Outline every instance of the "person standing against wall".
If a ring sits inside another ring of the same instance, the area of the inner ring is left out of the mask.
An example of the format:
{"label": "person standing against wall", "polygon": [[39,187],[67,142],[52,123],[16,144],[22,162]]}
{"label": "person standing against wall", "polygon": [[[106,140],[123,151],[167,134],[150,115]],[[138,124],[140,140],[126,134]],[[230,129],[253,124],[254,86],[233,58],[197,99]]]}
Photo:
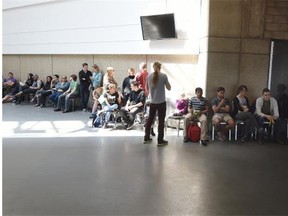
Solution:
{"label": "person standing against wall", "polygon": [[122,105],[125,106],[127,101],[128,101],[129,96],[132,91],[131,86],[132,81],[135,79],[135,69],[133,68],[129,68],[128,71],[128,76],[124,78],[122,85],[122,92],[123,98]]}
{"label": "person standing against wall", "polygon": [[97,85],[98,87],[101,86],[102,88],[102,80],[103,76],[101,71],[100,70],[98,65],[96,64],[95,63],[92,67],[92,76],[91,81],[92,79],[93,91],[96,87]]}
{"label": "person standing against wall", "polygon": [[135,79],[136,81],[140,83],[139,87],[145,91],[145,95],[147,98],[148,94],[146,87],[146,81],[148,74],[147,68],[147,64],[145,62],[141,62],[143,63],[140,63],[139,67],[140,71],[136,74]]}
{"label": "person standing against wall", "polygon": [[146,85],[148,91],[151,99],[150,110],[145,129],[144,144],[148,144],[152,142],[152,140],[150,137],[150,129],[157,111],[158,111],[158,122],[159,120],[158,129],[158,145],[156,146],[164,146],[168,144],[168,141],[164,140],[164,125],[166,113],[166,105],[165,86],[167,90],[171,90],[171,86],[168,80],[168,79],[167,75],[161,72],[161,63],[156,61],[153,65],[154,72],[150,74],[147,76]]}
{"label": "person standing against wall", "polygon": [[89,87],[91,83],[91,79],[92,75],[91,71],[88,70],[88,65],[87,63],[83,63],[82,66],[83,67],[81,71],[79,72],[80,88],[81,105],[84,112],[85,111],[86,113],[90,94]]}

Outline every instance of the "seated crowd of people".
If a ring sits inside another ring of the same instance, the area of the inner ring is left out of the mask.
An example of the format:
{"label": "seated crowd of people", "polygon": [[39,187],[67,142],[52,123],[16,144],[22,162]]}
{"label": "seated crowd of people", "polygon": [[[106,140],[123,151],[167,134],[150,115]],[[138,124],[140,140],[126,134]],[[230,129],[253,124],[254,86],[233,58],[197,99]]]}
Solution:
{"label": "seated crowd of people", "polygon": [[[125,124],[127,129],[132,129],[134,124],[137,113],[146,111],[145,106],[147,102],[148,93],[146,87],[146,79],[148,75],[146,63],[142,62],[139,66],[140,71],[135,75],[135,68],[129,68],[127,77],[123,80],[122,89],[118,87],[118,85],[114,77],[114,67],[108,67],[103,78],[99,68],[95,63],[92,67],[92,72],[88,70],[88,64],[83,62],[82,69],[78,75],[72,74],[68,81],[67,76],[60,77],[56,74],[52,76],[47,76],[44,84],[37,75],[29,73],[26,82],[17,82],[12,72],[8,72],[8,78],[3,79],[3,97],[2,102],[12,102],[15,104],[19,104],[24,100],[25,96],[33,94],[31,101],[36,103],[35,107],[44,108],[48,100],[52,103],[55,111],[61,111],[64,113],[71,111],[71,99],[79,97],[81,101],[81,108],[86,112],[89,99],[91,86],[93,100],[91,116],[94,126],[99,127],[106,128],[113,112],[117,110],[118,115]],[[210,110],[212,109],[212,124],[218,132],[217,137],[220,141],[224,141],[227,133],[239,121],[244,122],[243,135],[240,142],[246,142],[253,132],[258,134],[259,142],[263,144],[264,137],[271,133],[271,128],[273,128],[273,138],[279,143],[283,143],[286,138],[288,113],[288,98],[285,85],[279,85],[278,94],[275,99],[268,88],[264,88],[260,97],[251,105],[247,96],[248,87],[242,84],[238,89],[236,95],[231,103],[225,96],[225,87],[218,87],[216,95],[210,102],[204,97],[202,88],[198,87],[195,90],[195,96],[186,99],[184,92],[176,102],[176,107],[178,111],[172,114],[175,116],[184,116],[183,141],[188,143],[189,139],[187,132],[188,127],[191,122],[197,120],[200,124],[201,131],[200,140],[201,144],[206,145],[209,139],[208,118]],[[154,131],[150,131],[152,135],[155,135]],[[76,81],[79,76],[79,82]]]}
{"label": "seated crowd of people", "polygon": [[[26,98],[33,96],[33,98],[28,100],[35,103],[35,107],[42,108],[46,107],[46,103],[50,102],[53,106],[55,112],[60,111],[64,113],[72,111],[71,108],[71,99],[80,98],[81,102],[81,107],[86,113],[91,89],[93,101],[92,108],[92,117],[102,116],[103,120],[101,123],[101,127],[106,128],[107,124],[111,117],[111,111],[118,110],[128,129],[132,128],[136,114],[142,111],[144,107],[146,97],[144,88],[147,75],[148,75],[146,63],[140,63],[140,72],[135,75],[135,68],[128,68],[128,75],[123,82],[121,91],[114,77],[114,67],[108,67],[104,76],[96,64],[92,65],[92,72],[88,70],[88,63],[82,63],[82,69],[78,75],[72,74],[68,81],[67,76],[58,77],[60,75],[47,76],[45,82],[42,82],[36,74],[29,73],[27,79],[23,82],[19,82],[13,77],[13,73],[9,72],[7,78],[3,79],[2,87],[3,91],[2,103],[11,102],[16,105],[20,104]],[[79,82],[76,81],[79,76]]]}
{"label": "seated crowd of people", "polygon": [[188,143],[189,139],[187,132],[188,127],[192,120],[200,123],[201,132],[200,139],[201,144],[206,145],[209,139],[208,130],[208,115],[211,106],[212,112],[212,124],[218,132],[217,136],[218,140],[223,141],[225,140],[227,132],[231,129],[240,121],[244,123],[243,135],[240,142],[246,142],[251,136],[254,133],[258,134],[259,143],[263,145],[264,138],[270,135],[273,129],[273,139],[278,143],[283,144],[287,136],[288,106],[288,97],[285,93],[285,86],[281,85],[278,90],[277,100],[271,96],[271,91],[267,88],[262,89],[262,95],[251,105],[248,99],[247,94],[248,88],[244,85],[240,85],[237,91],[237,95],[233,99],[231,103],[229,101],[225,96],[225,87],[218,87],[216,95],[210,102],[204,97],[202,88],[198,87],[195,90],[195,96],[189,99],[185,99],[183,95],[176,102],[176,107],[178,110],[173,115],[184,115],[183,141]]}

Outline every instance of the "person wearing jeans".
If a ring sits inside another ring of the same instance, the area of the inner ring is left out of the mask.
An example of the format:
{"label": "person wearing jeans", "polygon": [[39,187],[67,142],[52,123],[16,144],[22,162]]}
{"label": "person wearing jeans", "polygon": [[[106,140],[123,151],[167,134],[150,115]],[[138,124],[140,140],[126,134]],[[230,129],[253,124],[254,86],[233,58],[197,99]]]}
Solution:
{"label": "person wearing jeans", "polygon": [[146,85],[148,91],[150,95],[150,102],[151,100],[149,114],[145,128],[144,144],[148,144],[152,142],[152,138],[151,140],[150,135],[151,126],[155,117],[157,110],[158,112],[158,122],[159,120],[158,129],[158,146],[163,146],[168,144],[168,141],[164,140],[164,130],[166,111],[166,105],[165,86],[167,90],[171,90],[171,86],[168,80],[168,79],[167,75],[161,72],[161,63],[156,61],[153,65],[154,72],[149,74],[147,78]]}
{"label": "person wearing jeans", "polygon": [[71,105],[71,100],[69,99],[73,99],[79,97],[79,85],[77,82],[77,76],[74,74],[73,73],[70,77],[70,84],[69,89],[62,94],[58,97],[57,108],[53,111],[61,111],[63,106],[64,106],[63,114],[71,111],[70,107]]}
{"label": "person wearing jeans", "polygon": [[[263,144],[264,137],[265,133],[265,129],[270,133],[272,129],[273,128],[269,126],[274,125],[273,135],[277,142],[281,143],[281,141],[279,138],[279,120],[278,122],[279,117],[279,113],[278,106],[277,102],[275,98],[271,97],[271,93],[269,89],[265,87],[262,91],[262,96],[256,99],[256,114],[255,116],[257,120],[259,127],[260,127],[259,132],[259,144]],[[265,122],[269,122],[269,124],[265,124]]]}
{"label": "person wearing jeans", "polygon": [[108,87],[108,92],[104,93],[104,102],[102,105],[102,110],[97,114],[100,115],[104,112],[105,114],[105,121],[103,125],[103,128],[107,128],[107,125],[111,115],[111,112],[119,108],[121,103],[121,98],[117,91],[116,90],[116,85],[114,84],[109,84]]}

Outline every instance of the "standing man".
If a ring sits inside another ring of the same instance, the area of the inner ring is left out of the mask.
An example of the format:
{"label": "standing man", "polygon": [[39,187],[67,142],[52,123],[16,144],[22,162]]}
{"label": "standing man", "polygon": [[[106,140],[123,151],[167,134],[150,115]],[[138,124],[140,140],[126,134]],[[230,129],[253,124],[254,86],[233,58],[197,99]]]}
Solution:
{"label": "standing man", "polygon": [[188,113],[185,117],[184,124],[183,137],[184,135],[184,142],[188,142],[189,140],[187,137],[187,129],[189,124],[191,120],[195,119],[199,120],[199,121],[201,125],[201,137],[200,144],[204,146],[208,145],[207,144],[208,138],[208,129],[207,116],[209,109],[208,101],[205,97],[201,96],[203,95],[203,89],[199,87],[198,86],[195,90],[195,92],[196,96],[193,97],[189,100],[188,105]]}
{"label": "standing man", "polygon": [[123,98],[122,105],[125,106],[129,97],[130,94],[132,90],[131,89],[131,84],[132,82],[135,78],[135,69],[133,68],[129,68],[128,71],[128,76],[124,78],[122,85],[122,92]]}
{"label": "standing man", "polygon": [[[217,97],[214,98],[211,102],[211,104],[214,114],[212,118],[212,122],[215,127],[217,128],[218,132],[218,138],[220,141],[224,141],[225,139],[225,133],[230,129],[234,127],[235,123],[233,119],[230,115],[230,108],[229,101],[228,99],[224,97],[225,91],[224,87],[218,87],[217,92]],[[222,129],[220,124],[223,120],[227,125],[223,128]]]}
{"label": "standing man", "polygon": [[146,86],[146,81],[148,74],[147,68],[147,64],[145,62],[141,62],[143,63],[140,63],[139,67],[140,71],[136,74],[135,80],[140,83],[139,87],[145,91],[145,95],[146,97],[148,96],[148,92]]}
{"label": "standing man", "polygon": [[164,125],[166,113],[166,105],[165,86],[167,90],[171,90],[171,86],[168,80],[168,79],[167,75],[161,72],[160,73],[161,67],[161,63],[156,61],[153,65],[154,72],[148,75],[147,79],[146,84],[147,89],[150,94],[150,102],[151,100],[150,106],[150,110],[145,129],[144,144],[147,144],[152,142],[152,138],[151,140],[150,135],[151,126],[152,124],[157,111],[158,111],[158,118],[159,122],[158,127],[158,145],[156,146],[164,146],[168,144],[168,141],[164,140]]}
{"label": "standing man", "polygon": [[82,65],[83,69],[79,72],[80,88],[81,105],[84,112],[88,111],[87,110],[87,106],[89,99],[90,94],[89,87],[91,83],[91,79],[92,75],[91,71],[88,70],[88,65],[87,63],[83,63]]}

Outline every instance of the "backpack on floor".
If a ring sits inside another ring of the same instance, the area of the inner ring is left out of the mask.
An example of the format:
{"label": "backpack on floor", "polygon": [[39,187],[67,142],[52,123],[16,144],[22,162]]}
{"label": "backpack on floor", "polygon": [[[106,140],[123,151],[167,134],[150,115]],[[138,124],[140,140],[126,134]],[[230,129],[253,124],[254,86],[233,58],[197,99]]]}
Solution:
{"label": "backpack on floor", "polygon": [[200,141],[201,129],[198,125],[197,123],[190,123],[187,130],[187,137],[190,141],[194,142],[198,142]]}
{"label": "backpack on floor", "polygon": [[104,122],[103,119],[105,116],[105,114],[104,116],[102,112],[100,115],[95,114],[95,118],[93,115],[92,125],[93,127],[100,128],[102,127]]}

